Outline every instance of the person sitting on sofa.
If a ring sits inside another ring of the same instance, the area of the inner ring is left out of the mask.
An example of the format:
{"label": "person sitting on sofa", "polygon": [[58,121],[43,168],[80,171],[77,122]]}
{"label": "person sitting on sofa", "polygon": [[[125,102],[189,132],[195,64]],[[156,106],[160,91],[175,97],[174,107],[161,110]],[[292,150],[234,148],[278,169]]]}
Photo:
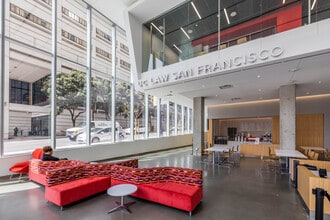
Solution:
{"label": "person sitting on sofa", "polygon": [[62,159],[52,156],[53,152],[53,150],[51,146],[44,146],[43,149],[43,154],[41,160],[44,161],[54,161],[63,160],[67,160],[67,158],[62,158]]}

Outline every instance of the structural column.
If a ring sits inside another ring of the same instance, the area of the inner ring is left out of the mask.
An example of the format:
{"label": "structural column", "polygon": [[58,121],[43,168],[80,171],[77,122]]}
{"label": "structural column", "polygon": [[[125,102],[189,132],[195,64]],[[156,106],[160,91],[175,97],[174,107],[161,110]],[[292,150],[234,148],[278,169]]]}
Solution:
{"label": "structural column", "polygon": [[296,85],[287,85],[285,86],[281,86],[280,89],[280,148],[282,149],[291,150],[295,150],[296,144],[296,96],[295,91]]}
{"label": "structural column", "polygon": [[204,108],[204,97],[197,97],[193,99],[193,110],[194,108],[193,115],[193,150],[192,148],[193,155],[200,155],[201,153],[202,147],[204,143]]}

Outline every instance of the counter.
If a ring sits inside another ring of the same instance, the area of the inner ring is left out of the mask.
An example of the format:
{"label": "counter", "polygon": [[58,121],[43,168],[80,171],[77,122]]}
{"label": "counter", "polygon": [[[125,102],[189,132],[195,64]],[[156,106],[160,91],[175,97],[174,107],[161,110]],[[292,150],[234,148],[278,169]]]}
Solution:
{"label": "counter", "polygon": [[261,159],[265,156],[269,156],[269,148],[271,148],[271,152],[275,152],[275,149],[280,149],[280,146],[278,145],[267,143],[253,144],[247,143],[243,143],[241,144],[240,145],[240,154],[243,155],[256,156],[260,156],[261,158]]}

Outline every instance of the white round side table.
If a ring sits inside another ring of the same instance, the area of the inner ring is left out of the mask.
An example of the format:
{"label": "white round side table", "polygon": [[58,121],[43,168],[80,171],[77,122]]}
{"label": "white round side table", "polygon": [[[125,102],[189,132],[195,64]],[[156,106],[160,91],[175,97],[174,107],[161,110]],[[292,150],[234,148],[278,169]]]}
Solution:
{"label": "white round side table", "polygon": [[124,196],[130,195],[131,194],[137,191],[137,186],[132,184],[120,184],[111,187],[107,190],[107,194],[111,196],[119,197],[119,196],[121,197],[121,201],[119,202],[117,201],[116,203],[118,206],[108,211],[108,214],[121,209],[125,209],[126,210],[130,213],[132,213],[130,209],[128,207],[136,202],[124,203]]}

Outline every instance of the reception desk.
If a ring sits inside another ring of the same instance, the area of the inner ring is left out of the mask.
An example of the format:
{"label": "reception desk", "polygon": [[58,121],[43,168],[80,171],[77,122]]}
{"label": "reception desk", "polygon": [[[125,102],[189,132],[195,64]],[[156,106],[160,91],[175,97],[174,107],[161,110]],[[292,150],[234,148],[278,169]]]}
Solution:
{"label": "reception desk", "polygon": [[[313,195],[312,190],[316,188],[320,188],[328,192],[330,191],[330,179],[328,178],[322,178],[317,175],[310,170],[303,166],[298,166],[298,178],[297,189],[299,193],[307,207],[310,213],[310,214],[315,213],[315,195]],[[324,214],[328,215],[329,217],[330,213],[330,202],[325,196],[324,201]]]}
{"label": "reception desk", "polygon": [[244,156],[259,156],[262,158],[265,156],[269,156],[269,148],[271,148],[272,152],[275,152],[275,149],[280,149],[280,147],[279,145],[269,144],[265,143],[265,144],[262,143],[258,144],[254,144],[244,143],[240,145],[240,154]]}

